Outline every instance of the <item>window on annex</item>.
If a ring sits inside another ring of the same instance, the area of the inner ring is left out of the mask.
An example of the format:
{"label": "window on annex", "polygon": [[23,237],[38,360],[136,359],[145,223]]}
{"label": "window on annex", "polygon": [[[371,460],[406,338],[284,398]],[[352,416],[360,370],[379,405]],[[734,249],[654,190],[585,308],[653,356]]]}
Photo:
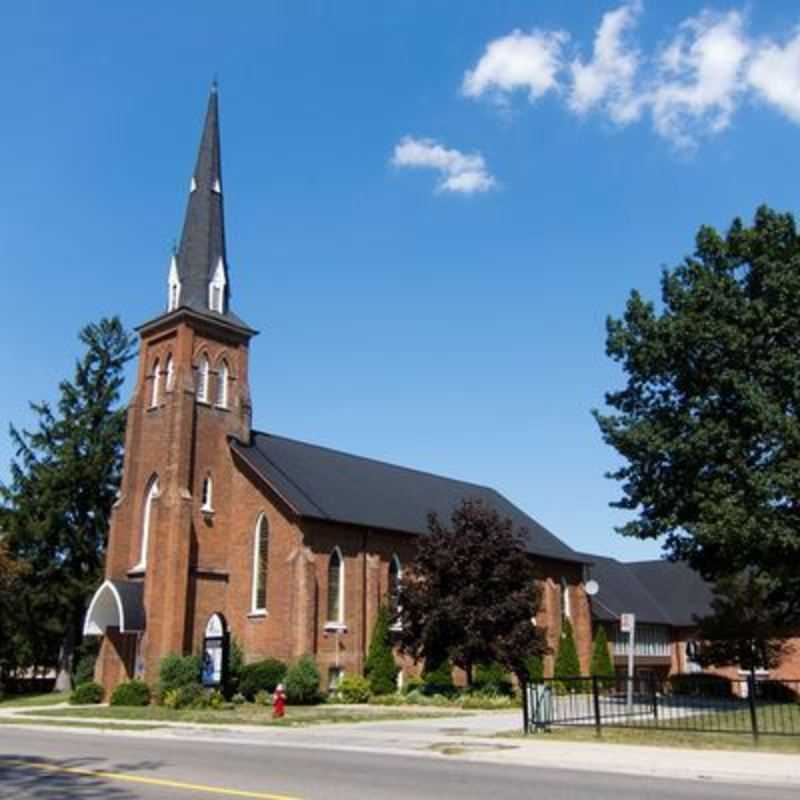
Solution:
{"label": "window on annex", "polygon": [[569,588],[569,584],[566,578],[562,577],[560,582],[561,592],[561,609],[562,623],[566,620],[571,618],[571,606]]}
{"label": "window on annex", "polygon": [[342,626],[344,618],[343,612],[344,584],[344,561],[340,550],[337,546],[332,552],[329,559],[328,572],[327,617],[327,624],[333,626]]}
{"label": "window on annex", "polygon": [[259,614],[267,613],[267,589],[269,558],[269,530],[267,518],[262,513],[257,522],[254,537],[252,597],[252,613]]}

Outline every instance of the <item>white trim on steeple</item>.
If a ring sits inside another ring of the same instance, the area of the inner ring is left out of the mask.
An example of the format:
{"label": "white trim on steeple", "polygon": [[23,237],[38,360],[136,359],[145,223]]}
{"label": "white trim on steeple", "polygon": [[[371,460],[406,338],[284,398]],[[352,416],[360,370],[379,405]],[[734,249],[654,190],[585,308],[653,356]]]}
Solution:
{"label": "white trim on steeple", "polygon": [[178,270],[176,257],[173,253],[171,260],[168,278],[168,311],[174,311],[180,306],[180,295],[181,285]]}
{"label": "white trim on steeple", "polygon": [[221,184],[219,178],[220,177],[216,177],[214,182],[213,191],[218,194],[222,194]]}
{"label": "white trim on steeple", "polygon": [[196,180],[194,176],[192,176],[190,184],[190,192],[194,192],[197,188],[197,185]]}
{"label": "white trim on steeple", "polygon": [[209,286],[209,294],[208,301],[210,310],[220,313],[224,313],[226,280],[224,262],[220,256],[215,271]]}

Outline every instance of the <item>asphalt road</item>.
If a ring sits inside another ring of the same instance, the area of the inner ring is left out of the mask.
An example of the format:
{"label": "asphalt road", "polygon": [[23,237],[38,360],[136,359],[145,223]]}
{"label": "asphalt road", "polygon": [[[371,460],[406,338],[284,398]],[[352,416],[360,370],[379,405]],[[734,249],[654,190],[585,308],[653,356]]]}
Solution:
{"label": "asphalt road", "polygon": [[797,789],[620,776],[469,762],[448,757],[413,757],[359,752],[273,747],[246,744],[175,741],[94,734],[69,734],[8,728],[0,729],[0,798],[134,800],[183,800],[203,798],[247,797],[262,800],[373,798],[377,800],[445,798],[502,800],[540,798],[550,800],[772,800],[797,799]]}

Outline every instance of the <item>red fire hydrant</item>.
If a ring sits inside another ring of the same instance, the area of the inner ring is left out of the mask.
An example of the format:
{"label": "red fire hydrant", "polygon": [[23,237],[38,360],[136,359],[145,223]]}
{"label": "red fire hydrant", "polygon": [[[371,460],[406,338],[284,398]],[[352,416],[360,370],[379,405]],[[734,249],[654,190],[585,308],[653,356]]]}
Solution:
{"label": "red fire hydrant", "polygon": [[285,716],[285,709],[286,697],[283,684],[278,684],[273,695],[273,718],[281,718]]}

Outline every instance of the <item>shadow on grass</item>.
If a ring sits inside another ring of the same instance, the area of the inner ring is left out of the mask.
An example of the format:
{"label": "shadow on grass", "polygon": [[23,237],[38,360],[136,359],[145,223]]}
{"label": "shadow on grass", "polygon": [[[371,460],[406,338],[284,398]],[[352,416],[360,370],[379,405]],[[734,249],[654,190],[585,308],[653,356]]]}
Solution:
{"label": "shadow on grass", "polygon": [[110,765],[98,759],[86,758],[52,759],[32,754],[0,754],[0,798],[22,798],[40,800],[62,800],[67,797],[85,800],[104,798],[111,800],[134,800],[140,795],[109,778],[98,775],[67,771],[75,770],[134,773],[139,772],[150,773],[161,766],[161,762],[149,761],[119,765]]}

